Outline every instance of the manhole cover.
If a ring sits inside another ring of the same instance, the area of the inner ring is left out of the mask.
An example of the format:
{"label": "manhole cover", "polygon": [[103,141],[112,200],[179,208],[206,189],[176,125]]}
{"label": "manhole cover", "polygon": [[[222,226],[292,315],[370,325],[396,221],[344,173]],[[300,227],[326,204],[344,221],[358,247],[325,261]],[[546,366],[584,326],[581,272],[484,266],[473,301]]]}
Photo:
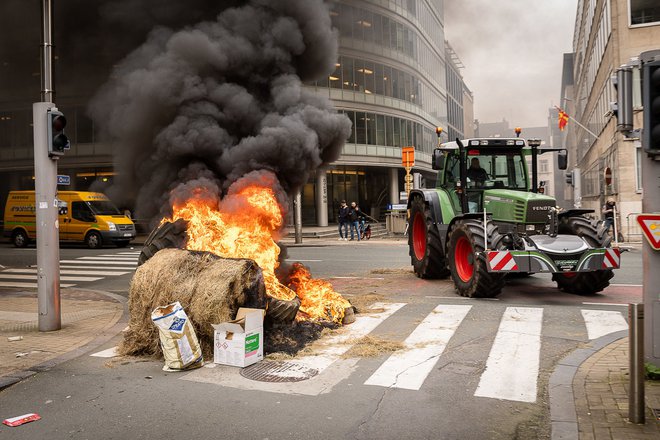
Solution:
{"label": "manhole cover", "polygon": [[245,378],[257,381],[268,382],[297,382],[309,379],[317,375],[318,370],[291,362],[275,361],[264,361],[252,365],[248,367],[241,369],[240,374]]}

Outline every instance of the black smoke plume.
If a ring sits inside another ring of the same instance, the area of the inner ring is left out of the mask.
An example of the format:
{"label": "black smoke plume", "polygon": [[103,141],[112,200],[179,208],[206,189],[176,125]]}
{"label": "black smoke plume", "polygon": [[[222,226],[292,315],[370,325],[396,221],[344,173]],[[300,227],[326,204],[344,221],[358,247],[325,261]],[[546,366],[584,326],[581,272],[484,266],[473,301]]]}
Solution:
{"label": "black smoke plume", "polygon": [[156,220],[170,212],[172,197],[183,198],[188,190],[200,186],[222,198],[232,184],[247,175],[274,173],[284,193],[291,195],[304,184],[315,169],[337,159],[351,128],[349,119],[335,112],[329,100],[321,98],[303,88],[303,82],[315,80],[331,73],[337,59],[337,32],[332,28],[328,9],[322,0],[253,0],[221,11],[214,19],[176,30],[160,27],[151,31],[145,43],[130,54],[115,68],[110,79],[90,102],[90,115],[115,148],[115,160],[119,173],[114,186],[107,192],[121,204],[135,203],[137,218]]}

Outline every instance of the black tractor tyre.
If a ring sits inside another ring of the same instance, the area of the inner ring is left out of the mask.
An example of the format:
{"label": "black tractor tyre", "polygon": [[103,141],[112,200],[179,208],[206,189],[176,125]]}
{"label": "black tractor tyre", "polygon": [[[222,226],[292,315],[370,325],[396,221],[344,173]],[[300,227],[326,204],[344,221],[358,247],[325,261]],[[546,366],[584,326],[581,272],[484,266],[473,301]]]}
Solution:
{"label": "black tractor tyre", "polygon": [[[486,256],[482,254],[484,250],[484,230],[482,221],[467,219],[457,221],[450,230],[448,249],[448,263],[457,292],[462,296],[474,298],[491,298],[497,296],[501,291],[505,282],[505,273],[489,272]],[[497,227],[489,221],[486,227],[488,238],[488,245],[490,249],[498,249],[503,237],[499,233]]]}
{"label": "black tractor tyre", "polygon": [[[553,281],[557,282],[558,288],[566,292],[581,295],[592,295],[603,290],[609,285],[609,281],[614,275],[611,269],[588,272],[566,273],[554,273],[552,277]],[[569,217],[560,221],[559,228],[559,233],[563,234],[576,235],[582,238],[592,247],[604,248],[610,246],[612,237],[607,234],[602,222],[597,220],[593,220],[583,217]]]}
{"label": "black tractor tyre", "polygon": [[93,249],[98,249],[102,248],[103,244],[103,241],[100,233],[96,231],[91,231],[87,233],[87,234],[84,241],[88,248]]}
{"label": "black tractor tyre", "polygon": [[279,322],[292,322],[296,316],[301,304],[301,300],[297,297],[291,300],[285,300],[267,296],[267,315],[271,320]]}
{"label": "black tractor tyre", "polygon": [[447,278],[450,274],[446,261],[445,254],[437,227],[434,223],[432,218],[430,209],[426,204],[422,197],[415,197],[411,204],[411,210],[408,230],[409,236],[408,241],[409,249],[409,253],[414,272],[419,278]]}
{"label": "black tractor tyre", "polygon": [[30,241],[27,234],[24,230],[20,229],[16,229],[12,234],[12,242],[16,248],[22,248],[27,247]]}
{"label": "black tractor tyre", "polygon": [[168,248],[177,248],[181,249],[185,248],[187,222],[181,218],[174,222],[165,222],[151,232],[146,241],[138,259],[138,266],[142,265],[160,250]]}

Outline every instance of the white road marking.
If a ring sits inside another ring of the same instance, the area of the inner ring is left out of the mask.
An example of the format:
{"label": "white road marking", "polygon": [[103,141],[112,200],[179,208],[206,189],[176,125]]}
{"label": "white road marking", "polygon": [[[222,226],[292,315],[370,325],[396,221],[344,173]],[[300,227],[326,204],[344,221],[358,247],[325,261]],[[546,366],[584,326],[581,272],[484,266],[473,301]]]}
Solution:
{"label": "white road marking", "polygon": [[[134,269],[129,269],[129,271],[106,271],[84,270],[69,270],[69,267],[64,266],[60,268],[60,274],[69,275],[90,275],[111,276],[115,276],[122,275],[130,273]],[[38,269],[34,268],[35,269],[7,269],[1,272],[0,273],[0,277],[2,273],[27,273],[36,274]]]}
{"label": "white road marking", "polygon": [[[29,274],[7,274],[3,271],[0,275],[0,279],[30,280],[36,280],[36,274],[33,275]],[[97,281],[103,278],[97,277],[76,277],[60,276],[60,281],[67,281],[86,282]]]}
{"label": "white road marking", "polygon": [[[39,284],[35,283],[20,282],[0,282],[0,287],[8,287],[29,288],[37,288]],[[72,287],[76,285],[77,284],[60,284],[60,287]]]}
{"label": "white road marking", "polygon": [[594,310],[589,310],[583,309],[581,312],[583,316],[587,330],[589,341],[617,331],[628,330],[628,324],[621,313],[618,311]]}
{"label": "white road marking", "polygon": [[[126,255],[118,253],[119,254],[103,254],[96,256],[99,257],[106,257],[115,258],[128,259],[132,259],[137,260],[139,256],[139,253],[134,255]],[[82,258],[88,258],[86,257],[79,257]]]}
{"label": "white road marking", "polygon": [[312,356],[306,356],[290,361],[286,361],[286,363],[318,370],[319,374],[339,358],[353,346],[345,342],[349,340],[360,338],[368,334],[386,319],[405,305],[405,303],[374,303],[371,307],[376,309],[380,308],[385,309],[381,312],[357,317],[356,321],[344,329],[347,330],[320,341],[324,347]]}
{"label": "white road marking", "polygon": [[540,359],[541,333],[543,308],[508,307],[503,316],[486,364],[486,369],[482,375],[476,391],[475,396],[526,402],[535,402],[537,394],[537,382]]}
{"label": "white road marking", "polygon": [[102,261],[105,264],[126,264],[128,265],[133,264],[137,264],[137,259],[133,258],[121,257],[112,258],[104,257],[93,257],[90,256],[86,257],[80,257],[75,260],[77,263],[81,263],[86,264],[89,260],[93,264],[97,264]]}
{"label": "white road marking", "polygon": [[[60,260],[60,264],[64,263],[69,264],[86,264],[84,265],[91,264],[102,264],[100,261],[96,260],[90,261],[88,260],[78,259],[75,260]],[[103,259],[102,265],[103,264],[118,265],[124,265],[126,266],[137,265],[137,261],[134,262],[130,261],[107,261],[107,259]],[[91,257],[83,257],[86,258],[93,258]]]}
{"label": "white road marking", "polygon": [[89,355],[92,357],[108,358],[117,357],[120,355],[117,351],[118,346],[116,346],[111,348]]}
{"label": "white road marking", "polygon": [[[134,272],[136,269],[136,267],[112,266],[114,267],[100,266],[90,266],[86,265],[82,266],[65,264],[60,266],[61,269],[81,269],[102,270],[123,271],[127,271]],[[35,265],[30,267],[36,267]]]}
{"label": "white road marking", "polygon": [[406,350],[392,354],[364,384],[413,390],[419,390],[428,375],[432,370],[454,334],[472,306],[468,305],[439,305],[418,325],[405,341]]}
{"label": "white road marking", "polygon": [[608,303],[602,302],[604,303],[596,302],[582,302],[583,305],[593,305],[612,306],[623,306],[627,307],[628,305],[629,304],[619,303]]}

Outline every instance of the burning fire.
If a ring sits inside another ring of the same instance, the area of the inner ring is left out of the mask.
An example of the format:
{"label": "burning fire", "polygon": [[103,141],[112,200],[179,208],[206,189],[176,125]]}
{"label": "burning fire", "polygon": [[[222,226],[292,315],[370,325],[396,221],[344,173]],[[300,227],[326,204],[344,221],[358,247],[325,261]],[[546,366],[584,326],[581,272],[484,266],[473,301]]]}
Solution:
{"label": "burning fire", "polygon": [[279,265],[278,260],[280,249],[276,242],[279,236],[283,222],[283,215],[272,188],[256,185],[251,185],[225,197],[217,208],[203,196],[201,190],[195,193],[200,197],[192,197],[181,204],[173,206],[172,222],[183,218],[187,223],[187,250],[209,251],[223,257],[252,259],[261,267],[267,292],[270,296],[285,300],[294,299],[296,295],[301,299],[301,305],[297,320],[328,320],[340,323],[344,315],[344,310],[351,305],[325,281],[312,279],[308,270],[300,263],[295,263],[289,277],[289,287],[282,284],[274,274]]}

